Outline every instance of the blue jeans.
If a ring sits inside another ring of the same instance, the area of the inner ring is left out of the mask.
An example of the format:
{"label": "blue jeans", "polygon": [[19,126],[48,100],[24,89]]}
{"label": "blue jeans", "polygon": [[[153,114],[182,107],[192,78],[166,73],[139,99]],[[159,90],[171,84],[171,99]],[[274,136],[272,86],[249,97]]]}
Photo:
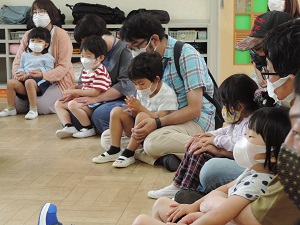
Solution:
{"label": "blue jeans", "polygon": [[200,184],[197,189],[200,192],[204,193],[208,193],[213,190],[236,179],[237,177],[243,173],[246,168],[240,166],[233,160],[226,158],[212,158],[206,162],[202,168],[200,173],[199,176],[200,180]]}
{"label": "blue jeans", "polygon": [[118,106],[123,107],[123,104],[125,104],[125,101],[123,100],[118,99],[118,100],[111,101],[104,103],[95,109],[92,115],[91,119],[98,133],[102,134],[105,130],[109,129],[110,113],[114,107]]}

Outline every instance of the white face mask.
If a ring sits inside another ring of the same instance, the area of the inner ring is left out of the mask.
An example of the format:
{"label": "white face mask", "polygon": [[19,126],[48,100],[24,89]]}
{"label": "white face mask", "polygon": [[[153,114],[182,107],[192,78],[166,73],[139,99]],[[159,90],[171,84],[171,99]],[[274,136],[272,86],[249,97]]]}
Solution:
{"label": "white face mask", "polygon": [[39,53],[43,51],[44,49],[43,44],[39,43],[30,42],[28,47],[34,52],[38,52]]}
{"label": "white face mask", "polygon": [[268,2],[268,6],[271,12],[272,11],[274,10],[283,12],[285,8],[285,0],[269,0]]}
{"label": "white face mask", "polygon": [[239,165],[246,168],[250,168],[259,163],[264,163],[265,160],[256,160],[254,159],[255,155],[259,154],[260,153],[266,153],[266,146],[258,145],[257,145],[250,143],[246,137],[242,137],[234,146],[233,155],[236,162]]}
{"label": "white face mask", "polygon": [[290,105],[291,101],[295,98],[295,93],[293,92],[284,99],[280,100],[278,98],[276,94],[274,93],[275,89],[276,89],[282,86],[289,78],[289,76],[286,77],[282,78],[273,83],[271,83],[267,78],[267,91],[269,96],[274,99],[275,103],[276,103],[284,107],[286,107],[290,108],[292,106]]}
{"label": "white face mask", "polygon": [[146,52],[146,50],[149,45],[151,41],[151,37],[147,45],[143,48],[141,48],[137,50],[131,50],[131,53],[133,58],[140,54],[141,53]]}
{"label": "white face mask", "polygon": [[150,89],[153,83],[154,82],[152,82],[149,88],[144,89],[140,90],[137,89],[137,94],[140,96],[148,97],[153,94],[156,90],[158,85],[158,83],[156,83],[156,86],[154,90],[152,91],[150,90],[152,89]]}
{"label": "white face mask", "polygon": [[33,21],[36,27],[40,27],[45,28],[51,21],[51,20],[48,14],[46,13],[45,13],[42,15],[41,15],[37,13],[38,14],[34,14],[33,17]]}
{"label": "white face mask", "polygon": [[95,67],[96,65],[94,64],[96,60],[95,58],[94,60],[82,57],[81,60],[81,62],[86,70],[89,70]]}

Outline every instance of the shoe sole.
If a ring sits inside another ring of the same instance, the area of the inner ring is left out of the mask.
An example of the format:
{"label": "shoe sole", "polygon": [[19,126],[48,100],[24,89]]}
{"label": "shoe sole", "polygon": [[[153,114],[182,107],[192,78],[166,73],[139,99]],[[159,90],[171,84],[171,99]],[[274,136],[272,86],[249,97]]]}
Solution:
{"label": "shoe sole", "polygon": [[148,197],[153,199],[157,199],[161,197],[166,197],[171,199],[175,197],[176,193],[173,195],[160,195],[158,196],[154,194],[148,193],[147,194]]}
{"label": "shoe sole", "polygon": [[[86,138],[87,137],[95,136],[96,135],[96,133],[90,134],[90,135],[86,135],[86,136],[77,136],[76,134],[78,133],[73,134],[72,136],[75,138]],[[79,133],[79,132],[78,132]]]}
{"label": "shoe sole", "polygon": [[121,151],[119,154],[115,154],[115,157],[107,156],[103,157],[99,159],[99,158],[101,155],[97,157],[94,157],[92,160],[92,162],[100,164],[103,163],[109,162],[113,162],[117,160],[121,154]]}
{"label": "shoe sole", "polygon": [[113,167],[118,168],[124,168],[129,166],[135,163],[135,160],[134,160],[132,161],[131,161],[127,163],[115,163],[117,164],[113,163],[112,165]]}
{"label": "shoe sole", "polygon": [[35,116],[37,117],[31,118],[25,117],[26,120],[32,120],[37,118],[39,116]]}
{"label": "shoe sole", "polygon": [[56,131],[55,135],[59,138],[61,139],[65,138],[72,137],[73,133],[70,133],[62,131],[58,130],[60,131]]}
{"label": "shoe sole", "polygon": [[46,222],[47,213],[51,204],[52,203],[46,203],[43,207],[40,212],[39,218],[38,225],[47,225]]}

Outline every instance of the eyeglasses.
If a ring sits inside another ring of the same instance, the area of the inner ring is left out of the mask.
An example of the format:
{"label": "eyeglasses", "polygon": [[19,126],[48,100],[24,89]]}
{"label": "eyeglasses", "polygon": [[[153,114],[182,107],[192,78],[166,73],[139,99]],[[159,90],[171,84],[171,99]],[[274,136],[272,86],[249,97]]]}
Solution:
{"label": "eyeglasses", "polygon": [[269,76],[276,75],[281,77],[282,78],[287,76],[290,74],[275,73],[266,72],[262,72],[261,74],[264,80],[268,80],[269,78]]}
{"label": "eyeglasses", "polygon": [[47,14],[47,10],[43,10],[37,11],[38,10],[33,10],[32,14],[34,15],[38,15],[37,14],[41,16],[45,16],[43,15]]}
{"label": "eyeglasses", "polygon": [[140,50],[140,46],[148,40],[146,39],[142,40],[140,43],[139,42],[137,46],[133,46],[131,47],[127,46],[127,48],[131,49],[129,50],[134,50],[135,51]]}

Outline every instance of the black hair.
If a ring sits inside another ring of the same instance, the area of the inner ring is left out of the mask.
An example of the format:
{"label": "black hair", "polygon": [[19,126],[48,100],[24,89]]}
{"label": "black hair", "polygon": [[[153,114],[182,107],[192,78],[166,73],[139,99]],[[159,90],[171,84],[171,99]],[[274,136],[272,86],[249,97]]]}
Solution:
{"label": "black hair", "polygon": [[[51,39],[51,35],[49,30],[45,28],[40,27],[36,27],[31,30],[28,35],[28,45],[29,47],[30,39],[40,38],[38,39],[44,40],[48,45],[46,49],[45,47],[41,53],[43,54],[48,53],[48,50],[50,45]],[[28,47],[29,52],[32,52],[32,50]]]}
{"label": "black hair", "polygon": [[[33,11],[37,9],[37,8],[46,10],[48,15],[49,15],[50,19],[52,24],[55,25],[60,22],[60,17],[58,9],[51,0],[36,0],[32,3],[31,14],[32,15],[33,15]],[[32,20],[32,17],[31,18]]]}
{"label": "black hair", "polygon": [[245,111],[249,112],[253,112],[259,108],[258,104],[254,101],[254,96],[255,92],[258,88],[258,86],[255,81],[245,74],[233,74],[224,80],[220,86],[218,92],[221,103],[225,106],[227,111],[230,115],[234,113],[232,109],[236,110],[237,103],[241,103],[245,107]]}
{"label": "black hair", "polygon": [[92,35],[85,38],[84,39],[81,44],[80,48],[80,52],[84,51],[82,50],[87,50],[94,54],[95,56],[95,58],[97,58],[102,55],[106,56],[107,52],[107,46],[106,42],[102,39],[102,37],[94,35]]}
{"label": "black hair", "polygon": [[128,76],[130,80],[132,80],[146,78],[152,82],[154,82],[157,75],[158,76],[159,76],[161,80],[164,71],[163,68],[161,56],[156,52],[150,53],[143,52],[133,58],[128,68]]}
{"label": "black hair", "polygon": [[267,34],[267,36],[264,41],[264,47],[263,47],[266,57],[272,62],[275,72],[279,73],[281,77],[285,77],[289,74],[295,74],[300,68],[300,56],[299,58],[300,50],[300,20],[294,19],[283,24],[277,27]]}
{"label": "black hair", "polygon": [[93,35],[103,36],[104,35],[111,35],[111,33],[106,27],[106,23],[103,19],[98,16],[94,14],[88,14],[84,16],[83,16],[77,23],[74,30],[74,39],[75,39],[77,43],[81,44],[82,40],[86,37]]}
{"label": "black hair", "polygon": [[264,167],[267,167],[268,169],[276,174],[276,163],[271,163],[272,152],[277,161],[278,156],[280,148],[291,128],[291,125],[289,117],[289,109],[284,107],[264,107],[254,112],[249,121],[248,128],[254,131],[261,136],[265,143],[266,147],[266,156],[264,164]]}
{"label": "black hair", "polygon": [[145,13],[140,13],[131,17],[124,22],[120,30],[120,36],[123,40],[131,42],[135,40],[135,39],[139,39],[141,38],[146,39],[149,41],[151,37],[155,34],[159,36],[160,39],[164,39],[163,38],[165,34],[164,30],[159,20],[149,14]]}

